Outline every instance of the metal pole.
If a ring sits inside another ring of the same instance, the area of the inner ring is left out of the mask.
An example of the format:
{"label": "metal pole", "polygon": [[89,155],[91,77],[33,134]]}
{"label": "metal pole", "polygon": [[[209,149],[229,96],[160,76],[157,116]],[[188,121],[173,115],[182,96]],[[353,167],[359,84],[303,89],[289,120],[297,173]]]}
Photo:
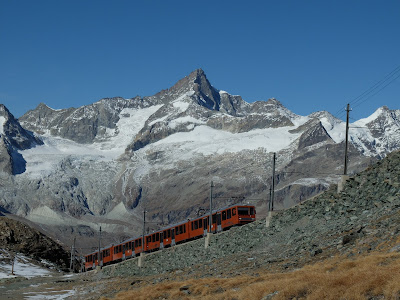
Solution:
{"label": "metal pole", "polygon": [[98,264],[100,267],[100,256],[101,252],[100,254],[101,242],[101,227],[100,225],[99,235],[99,239],[98,254]]}
{"label": "metal pole", "polygon": [[271,211],[271,207],[272,195],[272,184],[269,188],[269,196],[268,207],[268,211]]}
{"label": "metal pole", "polygon": [[209,231],[211,234],[212,230],[212,204],[213,190],[214,184],[213,186],[213,181],[211,181],[210,188],[210,209],[209,226]]}
{"label": "metal pole", "polygon": [[349,123],[349,112],[351,111],[350,108],[350,104],[347,104],[346,113],[347,111],[346,124],[346,128],[345,145],[345,153],[344,170],[344,175],[347,175],[348,159],[348,141]]}
{"label": "metal pole", "polygon": [[73,251],[73,256],[72,267],[74,269],[72,269],[74,273],[75,267],[75,262],[76,258],[75,260],[76,246],[76,236],[74,236]]}
{"label": "metal pole", "polygon": [[275,166],[276,158],[276,154],[274,151],[273,156],[273,160],[272,175],[272,179],[271,196],[270,207],[270,211],[273,211],[274,207],[274,198],[275,180]]}
{"label": "metal pole", "polygon": [[145,238],[145,231],[146,217],[145,219],[146,215],[146,211],[144,209],[143,214],[143,226],[142,241],[142,253],[144,252],[145,246],[144,248]]}
{"label": "metal pole", "polygon": [[70,268],[73,273],[74,267],[75,251],[75,243],[76,237],[74,237],[74,241],[71,249],[71,255]]}
{"label": "metal pole", "polygon": [[72,267],[73,261],[73,255],[74,249],[74,245],[72,245],[71,250],[70,266],[70,270],[73,271]]}

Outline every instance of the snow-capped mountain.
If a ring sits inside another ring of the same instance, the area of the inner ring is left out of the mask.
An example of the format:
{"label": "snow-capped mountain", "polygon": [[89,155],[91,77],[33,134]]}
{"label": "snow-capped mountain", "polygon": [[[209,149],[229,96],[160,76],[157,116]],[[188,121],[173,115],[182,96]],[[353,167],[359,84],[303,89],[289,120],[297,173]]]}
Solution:
{"label": "snow-capped mountain", "polygon": [[[30,139],[29,147],[15,146],[11,141],[16,135],[8,130],[10,116],[2,117],[0,109],[0,134],[26,163],[20,172],[11,172],[0,151],[0,166],[4,165],[1,173],[0,206],[5,210],[25,217],[43,226],[58,236],[76,234],[92,237],[99,226],[111,236],[140,233],[143,209],[147,211],[152,223],[150,230],[169,223],[192,217],[207,208],[210,181],[214,181],[215,205],[220,207],[244,198],[256,205],[260,214],[265,213],[269,196],[273,152],[277,152],[276,209],[288,207],[327,188],[337,181],[342,171],[344,148],[345,123],[326,112],[317,112],[307,116],[300,116],[288,110],[276,99],[251,103],[212,86],[202,70],[196,70],[172,87],[149,97],[121,98],[107,98],[87,106],[58,110],[54,110],[42,104],[19,119],[22,128],[15,119],[15,128],[21,128],[19,136]],[[350,171],[362,169],[370,160],[383,157],[389,152],[400,148],[400,111],[381,107],[370,117],[351,124]]]}
{"label": "snow-capped mountain", "polygon": [[40,139],[36,137],[30,132],[24,129],[3,104],[0,104],[0,171],[2,171],[11,174],[17,174],[25,172],[25,161],[18,151],[28,149],[37,145],[42,145],[43,143]]}

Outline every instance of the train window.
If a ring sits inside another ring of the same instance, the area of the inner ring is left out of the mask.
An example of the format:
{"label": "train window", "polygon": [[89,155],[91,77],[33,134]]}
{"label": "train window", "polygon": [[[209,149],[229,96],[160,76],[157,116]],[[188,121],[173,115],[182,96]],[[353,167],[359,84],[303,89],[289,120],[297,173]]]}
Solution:
{"label": "train window", "polygon": [[194,230],[198,229],[198,224],[197,220],[192,222],[194,223]]}
{"label": "train window", "polygon": [[194,221],[192,221],[191,224],[191,229],[193,232],[194,228]]}
{"label": "train window", "polygon": [[227,219],[230,219],[231,217],[231,209],[228,209],[227,212]]}
{"label": "train window", "polygon": [[252,206],[250,209],[250,215],[254,215],[255,214],[255,210]]}
{"label": "train window", "polygon": [[118,247],[119,253],[122,252],[122,246],[120,244]]}
{"label": "train window", "polygon": [[181,234],[186,232],[185,227],[184,225],[179,226],[181,227]]}
{"label": "train window", "polygon": [[212,223],[216,223],[216,215],[214,215],[216,214],[212,215]]}
{"label": "train window", "polygon": [[233,208],[232,211],[232,215],[235,216],[236,214],[236,208]]}
{"label": "train window", "polygon": [[134,246],[135,248],[138,247],[138,240],[135,240],[134,242]]}
{"label": "train window", "polygon": [[186,225],[182,225],[183,229],[183,232],[186,233]]}
{"label": "train window", "polygon": [[122,247],[122,252],[125,252],[126,248],[126,244],[125,243]]}
{"label": "train window", "polygon": [[152,242],[155,242],[155,235],[154,233],[151,237]]}
{"label": "train window", "polygon": [[147,236],[146,238],[146,242],[149,243],[151,242],[151,236]]}
{"label": "train window", "polygon": [[200,219],[198,221],[199,223],[198,227],[201,228],[203,226],[202,221],[202,219]]}
{"label": "train window", "polygon": [[249,213],[249,209],[246,207],[239,207],[238,210],[238,214],[241,215],[248,215]]}
{"label": "train window", "polygon": [[159,233],[156,233],[156,240],[157,242],[160,241],[160,237]]}
{"label": "train window", "polygon": [[225,221],[226,219],[226,211],[222,211],[222,220]]}
{"label": "train window", "polygon": [[204,219],[203,220],[203,228],[206,229],[208,228],[208,218]]}

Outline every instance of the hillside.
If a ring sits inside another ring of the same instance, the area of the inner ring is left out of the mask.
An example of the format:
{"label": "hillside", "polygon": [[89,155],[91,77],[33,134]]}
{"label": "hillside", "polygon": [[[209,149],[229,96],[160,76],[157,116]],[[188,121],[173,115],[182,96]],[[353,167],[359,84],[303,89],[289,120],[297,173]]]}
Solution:
{"label": "hillside", "polygon": [[69,266],[70,255],[61,245],[37,230],[32,228],[25,224],[16,220],[11,219],[4,216],[0,216],[0,249],[9,253],[25,254],[25,256],[30,257],[38,261],[45,260],[56,264],[59,268],[68,270]]}
{"label": "hillside", "polygon": [[[213,237],[210,249],[204,249],[204,240],[198,241],[146,257],[144,268],[139,270],[135,265],[135,261],[128,261],[117,266],[103,268],[102,276],[135,276],[141,283],[130,292],[122,293],[116,299],[126,299],[133,295],[142,299],[149,297],[149,281],[154,283],[163,282],[151,288],[155,297],[169,295],[173,298],[177,296],[195,298],[210,297],[214,299],[225,299],[239,295],[238,299],[284,299],[296,297],[306,297],[311,299],[326,298],[335,299],[343,292],[347,299],[379,299],[384,295],[386,299],[397,299],[400,295],[400,277],[396,275],[400,269],[400,239],[397,235],[400,231],[400,152],[398,151],[353,177],[346,183],[344,191],[339,194],[333,189],[285,211],[278,212],[273,218],[270,227],[265,227],[264,219]],[[320,277],[337,282],[329,289]],[[279,283],[273,276],[287,280],[286,284]],[[143,274],[153,275],[147,281],[142,279]],[[324,294],[318,286],[326,288],[328,292]],[[293,286],[287,286],[288,282],[292,282]],[[262,298],[270,293],[270,298]],[[182,282],[176,283],[178,277]],[[252,294],[258,296],[248,298]]]}
{"label": "hillside", "polygon": [[[78,275],[68,280],[54,281],[50,286],[62,295],[72,294],[89,299],[202,299],[336,299],[342,297],[349,299],[397,299],[400,295],[400,206],[400,152],[396,151],[347,181],[343,191],[339,194],[333,189],[289,209],[275,213],[269,227],[265,227],[265,219],[240,227],[212,236],[210,247],[206,249],[202,239],[146,255],[143,268],[137,268],[137,258]],[[24,291],[40,293],[40,283],[38,287],[27,287]]]}

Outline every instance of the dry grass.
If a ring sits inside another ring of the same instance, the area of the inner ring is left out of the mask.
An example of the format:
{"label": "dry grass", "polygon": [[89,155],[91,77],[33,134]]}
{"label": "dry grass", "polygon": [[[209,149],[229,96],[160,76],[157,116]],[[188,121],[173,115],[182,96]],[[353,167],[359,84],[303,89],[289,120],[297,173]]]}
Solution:
{"label": "dry grass", "polygon": [[[261,299],[267,295],[277,292],[272,299],[367,299],[378,297],[384,297],[384,299],[400,299],[400,254],[396,253],[388,254],[376,253],[359,257],[353,260],[336,257],[311,265],[306,266],[301,269],[291,272],[274,274],[266,272],[257,277],[253,276],[243,276],[231,278],[217,278],[191,279],[184,281],[170,281],[141,287],[118,293],[114,299],[120,300],[133,299],[206,299],[214,300],[223,299]],[[181,291],[181,287],[187,287],[186,291]]]}

